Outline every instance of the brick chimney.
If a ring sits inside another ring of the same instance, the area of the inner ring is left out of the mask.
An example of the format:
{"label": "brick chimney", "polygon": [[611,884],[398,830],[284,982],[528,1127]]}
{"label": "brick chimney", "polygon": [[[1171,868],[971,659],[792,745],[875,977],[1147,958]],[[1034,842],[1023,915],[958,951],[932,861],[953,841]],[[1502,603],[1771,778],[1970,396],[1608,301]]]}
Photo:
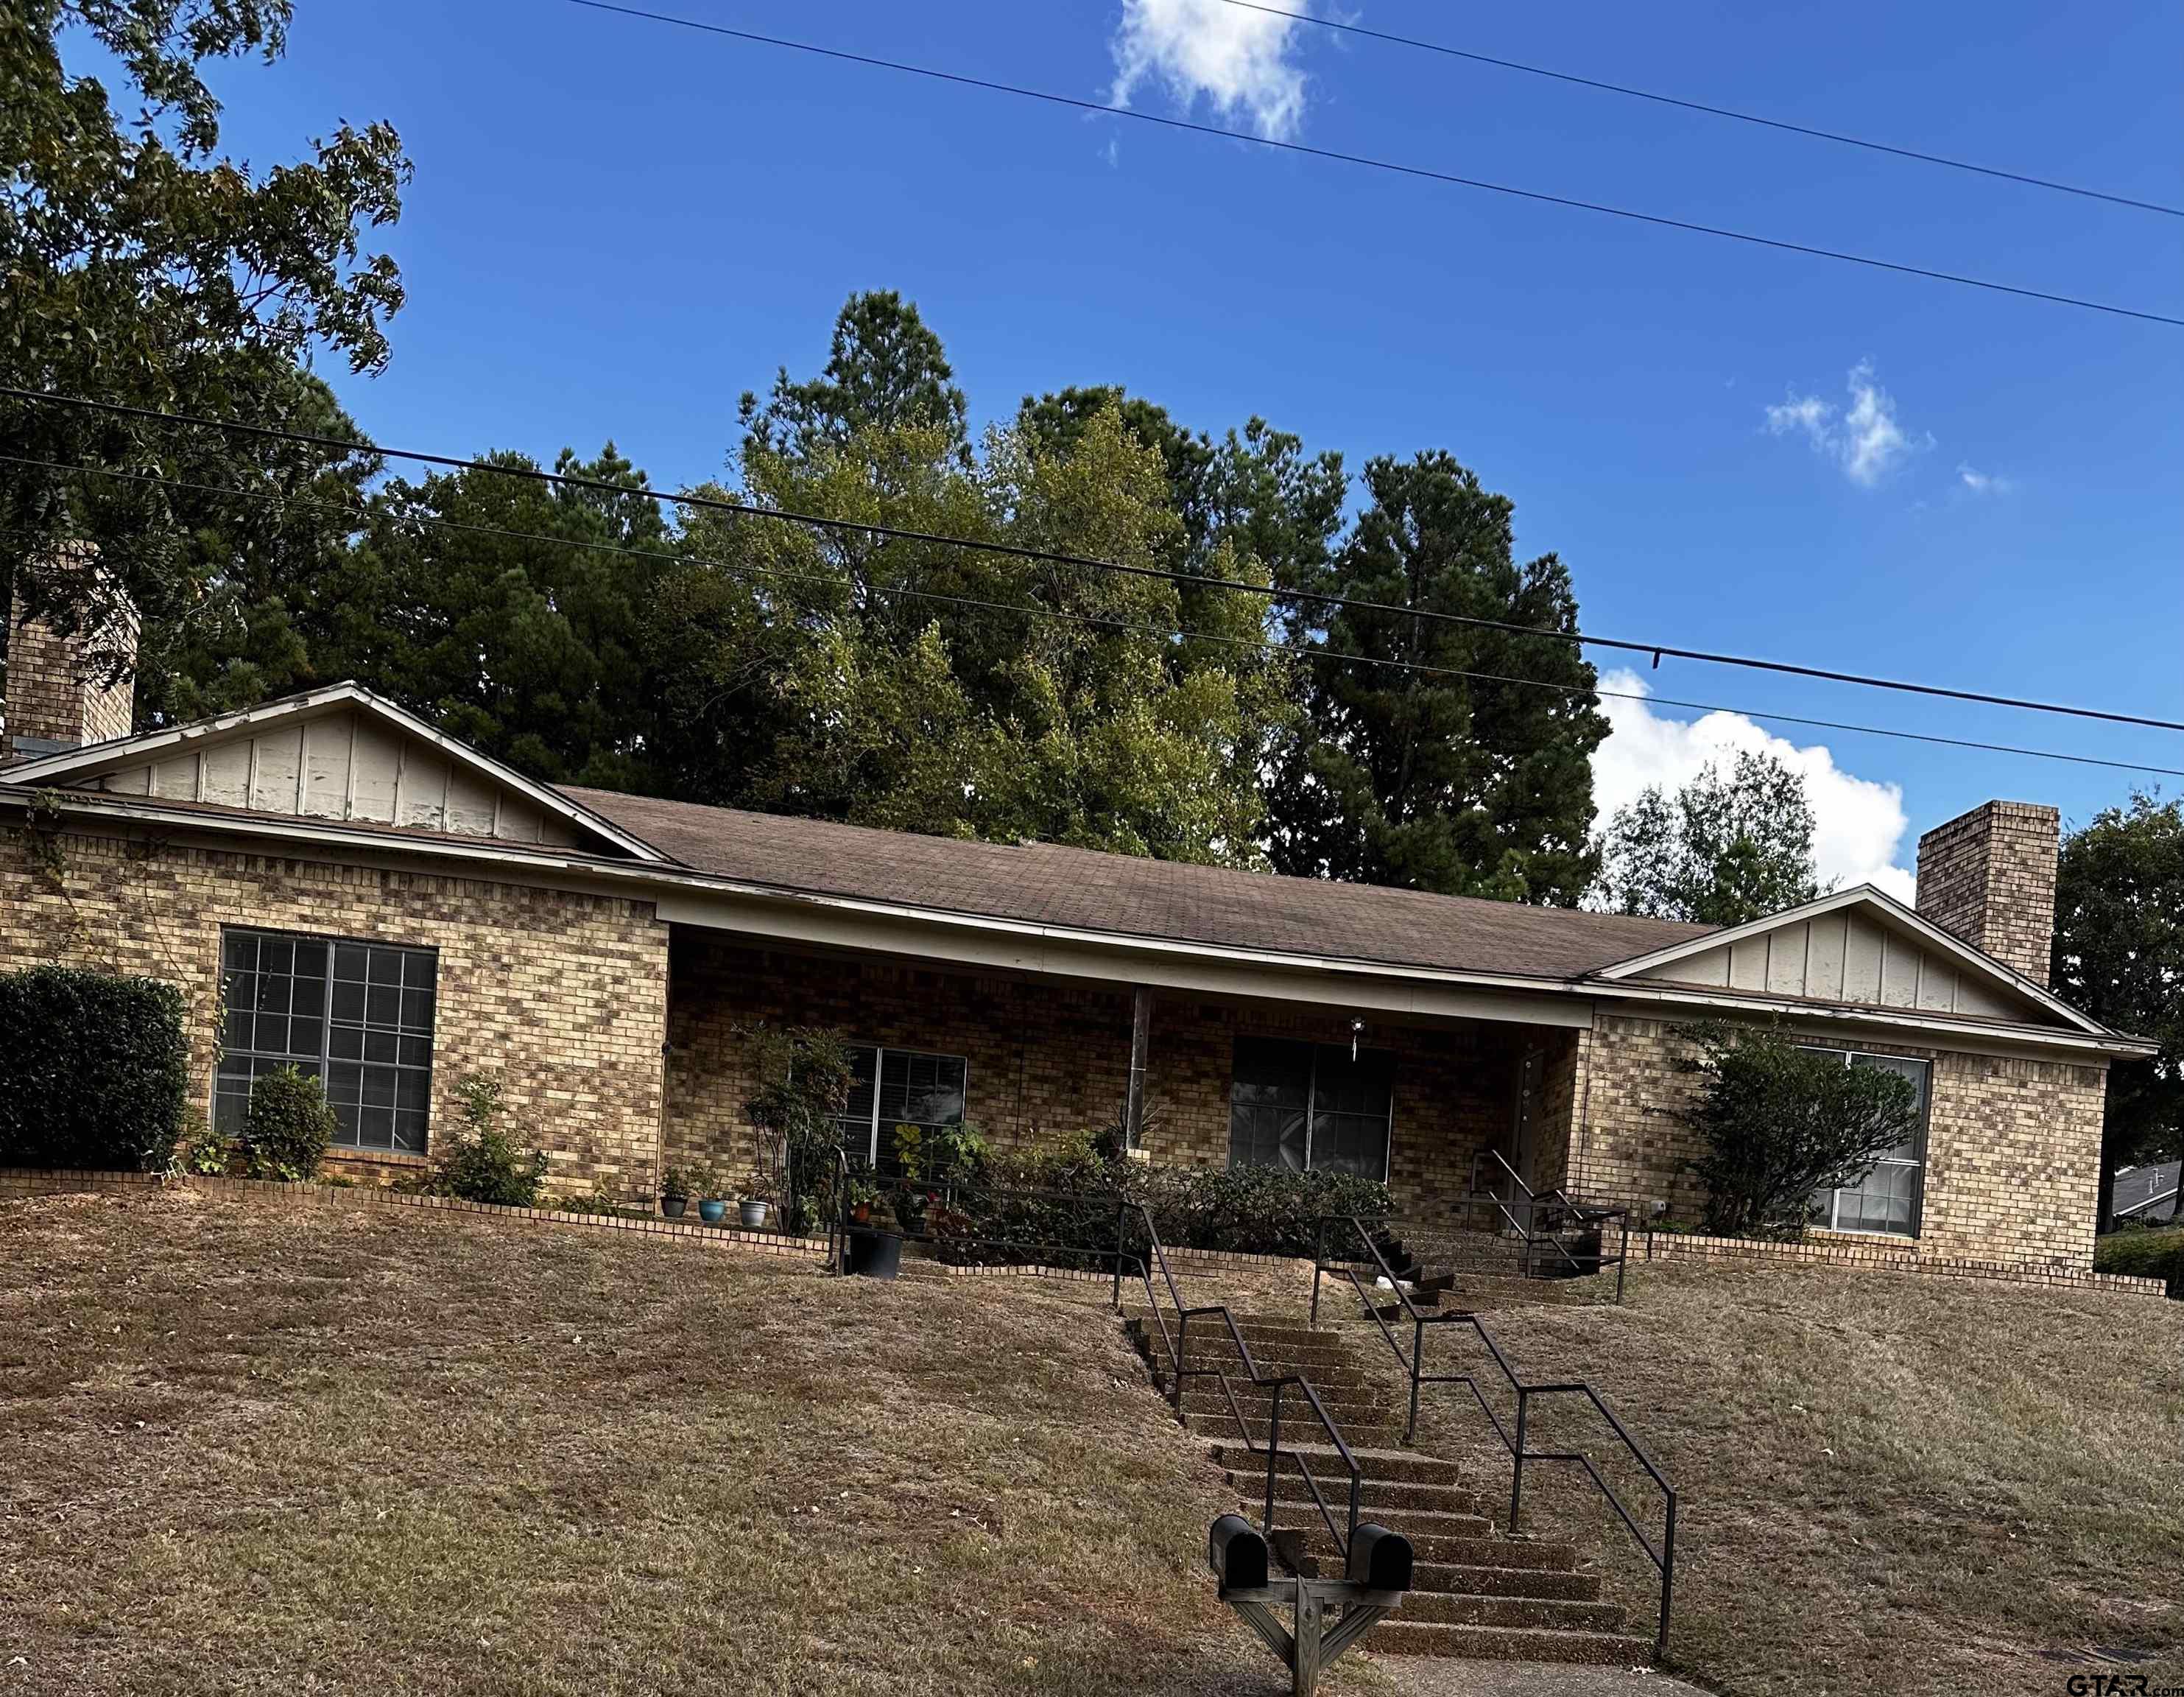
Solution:
{"label": "brick chimney", "polygon": [[1921,916],[2044,987],[2048,979],[2054,918],[2060,815],[2053,807],[1993,800],[1923,835],[1919,842],[1915,907]]}
{"label": "brick chimney", "polygon": [[103,632],[64,636],[43,619],[28,615],[19,587],[11,601],[5,681],[4,717],[0,717],[0,763],[125,735],[132,728],[133,673],[139,627],[133,611],[126,611]]}

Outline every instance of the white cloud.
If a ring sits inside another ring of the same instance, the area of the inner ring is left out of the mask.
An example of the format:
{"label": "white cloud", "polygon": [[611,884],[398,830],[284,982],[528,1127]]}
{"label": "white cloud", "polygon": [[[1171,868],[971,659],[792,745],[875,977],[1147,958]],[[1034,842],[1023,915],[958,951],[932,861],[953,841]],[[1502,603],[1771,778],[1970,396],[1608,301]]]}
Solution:
{"label": "white cloud", "polygon": [[1958,470],[1961,485],[1974,494],[2002,495],[2010,493],[2015,487],[2013,480],[2000,475],[1983,472],[1967,464],[1959,463]]}
{"label": "white cloud", "polygon": [[1931,436],[1915,441],[1898,421],[1894,399],[1879,386],[1871,361],[1863,360],[1848,372],[1847,385],[1851,399],[1847,408],[1840,408],[1816,395],[1797,395],[1793,390],[1786,401],[1765,408],[1767,428],[1774,435],[1802,434],[1816,451],[1838,463],[1852,482],[1870,488],[1910,455],[1932,444]]}
{"label": "white cloud", "polygon": [[[1291,54],[1300,25],[1292,19],[1225,3],[1225,0],[1123,0],[1123,14],[1111,45],[1117,70],[1111,94],[1115,103],[1128,106],[1139,88],[1150,81],[1163,85],[1187,108],[1201,97],[1223,120],[1244,119],[1262,135],[1275,139],[1290,139],[1301,126],[1306,80]],[[1306,0],[1296,0],[1286,10],[1306,11]]]}
{"label": "white cloud", "polygon": [[1687,723],[1662,717],[1644,700],[1626,699],[1651,694],[1647,680],[1637,673],[1620,669],[1602,677],[1602,707],[1612,733],[1591,757],[1595,800],[1602,823],[1651,784],[1674,792],[1713,761],[1725,767],[1740,750],[1762,751],[1774,755],[1802,775],[1815,817],[1814,857],[1820,879],[1842,886],[1869,882],[1908,903],[1914,897],[1914,875],[1894,862],[1908,825],[1900,786],[1858,778],[1839,768],[1826,745],[1798,746],[1740,714],[1715,711]]}

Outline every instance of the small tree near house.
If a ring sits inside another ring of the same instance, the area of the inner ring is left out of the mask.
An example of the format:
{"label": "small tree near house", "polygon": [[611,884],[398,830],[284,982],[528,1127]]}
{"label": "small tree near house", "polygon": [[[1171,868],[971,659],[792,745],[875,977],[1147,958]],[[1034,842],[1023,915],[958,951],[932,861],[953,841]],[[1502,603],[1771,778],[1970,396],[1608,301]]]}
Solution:
{"label": "small tree near house", "polygon": [[1803,1048],[1782,1031],[1706,1024],[1679,1030],[1690,1049],[1676,1064],[1698,1085],[1691,1101],[1673,1115],[1699,1135],[1706,1152],[1689,1165],[1708,1190],[1702,1223],[1719,1236],[1787,1236],[1800,1234],[1812,1215],[1815,1194],[1859,1181],[1885,1152],[1914,1137],[1920,1112],[1916,1089],[1907,1079],[1883,1069],[1842,1066],[1839,1054]]}
{"label": "small tree near house", "polygon": [[849,1050],[839,1034],[827,1029],[757,1024],[738,1032],[749,1042],[755,1086],[744,1105],[753,1130],[760,1192],[779,1204],[784,1228],[792,1232],[808,1231],[833,1202],[834,1160],[841,1147],[836,1118],[844,1111],[855,1079]]}

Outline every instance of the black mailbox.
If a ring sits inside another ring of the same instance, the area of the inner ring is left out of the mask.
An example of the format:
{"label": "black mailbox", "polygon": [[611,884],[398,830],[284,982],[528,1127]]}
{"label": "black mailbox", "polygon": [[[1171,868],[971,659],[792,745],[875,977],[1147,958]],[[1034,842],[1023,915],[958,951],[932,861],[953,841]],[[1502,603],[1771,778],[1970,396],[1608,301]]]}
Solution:
{"label": "black mailbox", "polygon": [[1414,1558],[1412,1546],[1407,1537],[1376,1523],[1358,1525],[1351,1543],[1346,1576],[1349,1582],[1372,1590],[1388,1592],[1407,1592],[1412,1583]]}
{"label": "black mailbox", "polygon": [[[1268,1586],[1268,1551],[1264,1538],[1243,1517],[1231,1514],[1217,1517],[1210,1526],[1208,1544],[1208,1563],[1223,1591],[1261,1590]],[[1408,1578],[1408,1548],[1405,1546],[1405,1583]]]}

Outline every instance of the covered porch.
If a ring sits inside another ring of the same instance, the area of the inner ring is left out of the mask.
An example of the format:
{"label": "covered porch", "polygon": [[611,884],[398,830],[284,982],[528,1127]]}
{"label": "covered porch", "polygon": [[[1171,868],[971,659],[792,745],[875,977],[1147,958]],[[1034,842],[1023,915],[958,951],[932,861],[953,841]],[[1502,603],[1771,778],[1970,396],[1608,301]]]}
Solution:
{"label": "covered porch", "polygon": [[826,946],[678,923],[671,935],[662,1161],[742,1176],[757,1158],[744,1103],[755,1085],[749,1028],[758,1024],[830,1027],[852,1044],[859,1085],[842,1121],[844,1146],[885,1164],[895,1126],[975,1122],[996,1147],[1022,1147],[1127,1126],[1131,1146],[1154,1164],[1202,1167],[1268,1164],[1338,1168],[1387,1182],[1398,1214],[1423,1224],[1462,1225],[1475,1158],[1489,1149],[1502,1155],[1537,1189],[1562,1182],[1576,1106],[1585,1009],[1563,999],[1448,1013],[1389,1007],[1367,986],[1313,986],[1308,996],[1271,974],[1264,985],[1163,982],[980,965],[884,951]]}

